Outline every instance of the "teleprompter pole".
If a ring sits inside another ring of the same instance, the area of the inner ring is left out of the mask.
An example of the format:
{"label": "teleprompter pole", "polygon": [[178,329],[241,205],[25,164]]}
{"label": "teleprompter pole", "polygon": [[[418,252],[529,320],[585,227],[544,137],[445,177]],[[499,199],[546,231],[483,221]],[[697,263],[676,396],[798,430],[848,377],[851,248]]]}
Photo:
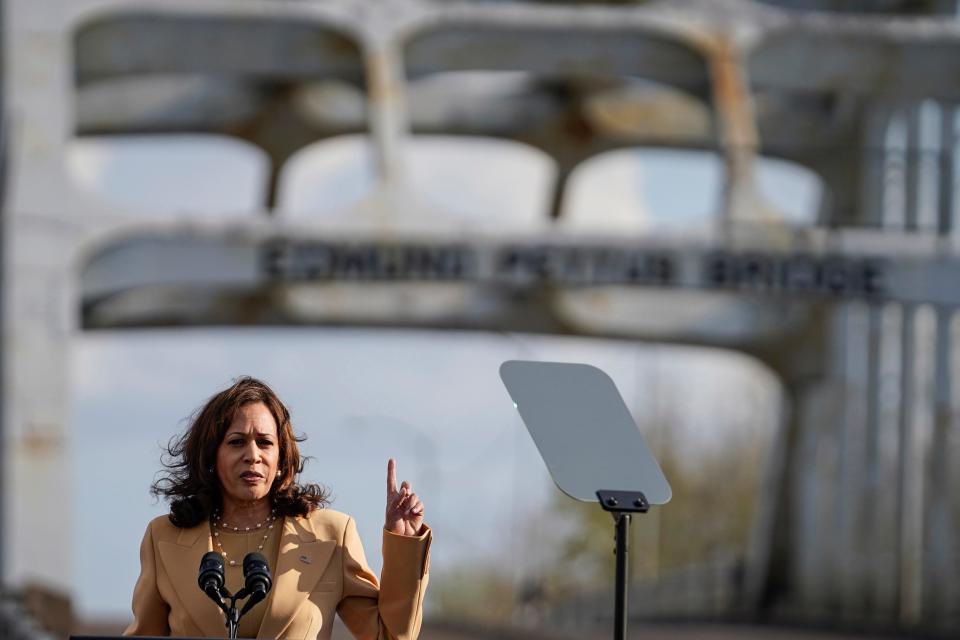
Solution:
{"label": "teleprompter pole", "polygon": [[632,513],[646,513],[649,509],[649,504],[642,492],[598,490],[596,494],[601,506],[612,514],[615,521],[616,543],[615,553],[616,557],[614,629],[614,640],[626,640],[628,621],[628,565],[630,526],[632,519]]}
{"label": "teleprompter pole", "polygon": [[626,640],[629,619],[627,598],[629,537],[633,514],[648,512],[651,503],[662,505],[670,501],[672,491],[656,460],[644,441],[634,419],[610,376],[589,364],[512,360],[500,364],[500,375],[523,422],[537,446],[557,486],[570,497],[585,502],[599,501],[602,508],[611,513],[615,524],[616,562],[614,617],[615,640]]}
{"label": "teleprompter pole", "polygon": [[617,640],[625,640],[627,625],[628,563],[630,526],[632,517],[629,513],[621,513],[616,515],[616,599],[615,608],[614,635]]}

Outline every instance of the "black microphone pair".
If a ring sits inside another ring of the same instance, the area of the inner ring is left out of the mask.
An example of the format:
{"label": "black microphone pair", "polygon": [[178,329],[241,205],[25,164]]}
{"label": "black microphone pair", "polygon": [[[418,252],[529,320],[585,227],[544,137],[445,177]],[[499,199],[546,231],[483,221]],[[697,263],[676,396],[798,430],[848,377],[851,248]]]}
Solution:
{"label": "black microphone pair", "polygon": [[[198,585],[227,615],[227,625],[231,632],[231,637],[235,637],[235,629],[237,621],[254,606],[266,597],[272,586],[272,581],[266,557],[259,553],[253,552],[246,555],[243,561],[243,572],[246,585],[234,596],[225,587],[224,559],[220,553],[211,551],[204,554],[199,567]],[[238,616],[236,612],[236,600],[250,596]],[[222,598],[228,598],[232,601],[229,609],[223,604]]]}

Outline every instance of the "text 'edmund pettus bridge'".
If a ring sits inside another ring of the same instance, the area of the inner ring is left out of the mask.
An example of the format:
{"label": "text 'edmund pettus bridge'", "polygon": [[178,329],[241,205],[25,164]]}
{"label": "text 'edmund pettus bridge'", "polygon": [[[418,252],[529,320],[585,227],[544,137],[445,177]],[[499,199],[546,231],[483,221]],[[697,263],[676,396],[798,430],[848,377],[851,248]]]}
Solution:
{"label": "text 'edmund pettus bridge'", "polygon": [[518,287],[553,285],[562,287],[623,286],[681,287],[791,294],[806,294],[880,299],[886,295],[888,265],[883,258],[801,253],[783,254],[755,251],[737,252],[713,249],[687,251],[562,244],[520,244],[488,245],[407,243],[395,242],[340,242],[275,240],[263,245],[263,271],[268,278],[283,281],[471,281]]}

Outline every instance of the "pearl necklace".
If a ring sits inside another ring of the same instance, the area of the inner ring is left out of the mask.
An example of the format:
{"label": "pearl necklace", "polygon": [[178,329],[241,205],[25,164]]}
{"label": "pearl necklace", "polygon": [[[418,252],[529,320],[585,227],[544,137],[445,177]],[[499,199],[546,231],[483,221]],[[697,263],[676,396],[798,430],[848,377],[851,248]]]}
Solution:
{"label": "pearl necklace", "polygon": [[[220,538],[221,529],[231,529],[235,532],[240,532],[240,526],[231,526],[223,521],[219,512],[214,512],[212,516],[211,521],[213,539],[218,551],[230,566],[237,566],[237,560],[233,559],[228,559],[228,555],[222,545]],[[267,530],[264,534],[257,548],[259,552],[262,551],[276,520],[276,511],[271,509],[271,514],[265,522],[257,523],[255,527],[244,527],[244,532],[257,531],[262,530],[265,525]]]}

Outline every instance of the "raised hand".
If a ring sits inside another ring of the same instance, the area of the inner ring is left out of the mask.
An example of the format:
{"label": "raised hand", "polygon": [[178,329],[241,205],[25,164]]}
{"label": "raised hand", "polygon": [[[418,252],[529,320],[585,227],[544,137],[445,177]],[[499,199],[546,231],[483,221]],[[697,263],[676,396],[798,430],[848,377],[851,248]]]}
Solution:
{"label": "raised hand", "polygon": [[385,529],[391,533],[411,536],[419,533],[423,523],[424,506],[407,481],[403,481],[398,489],[396,478],[396,464],[393,458],[388,460],[387,473],[387,498],[385,524]]}

